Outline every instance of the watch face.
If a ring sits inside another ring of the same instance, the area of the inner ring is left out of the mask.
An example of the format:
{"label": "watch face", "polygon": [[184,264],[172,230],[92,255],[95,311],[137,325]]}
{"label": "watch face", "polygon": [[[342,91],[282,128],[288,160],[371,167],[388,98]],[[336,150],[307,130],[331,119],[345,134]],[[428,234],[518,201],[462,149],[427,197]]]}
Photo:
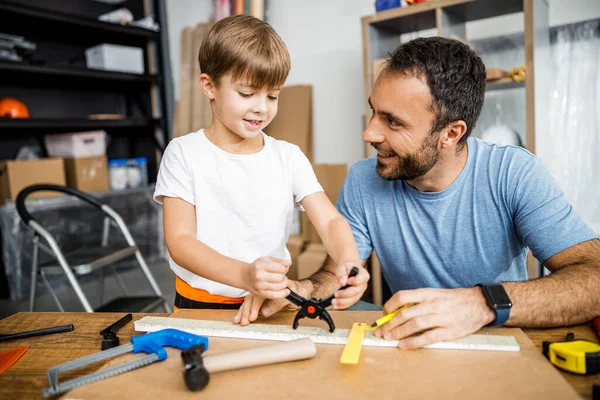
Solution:
{"label": "watch face", "polygon": [[507,309],[512,307],[512,303],[505,290],[501,285],[490,285],[486,287],[487,291],[496,309]]}

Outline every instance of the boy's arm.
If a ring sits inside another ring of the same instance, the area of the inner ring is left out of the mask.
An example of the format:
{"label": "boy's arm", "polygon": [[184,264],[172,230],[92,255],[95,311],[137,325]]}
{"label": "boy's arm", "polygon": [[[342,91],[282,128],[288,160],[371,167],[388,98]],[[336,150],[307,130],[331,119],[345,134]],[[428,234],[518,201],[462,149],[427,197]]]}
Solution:
{"label": "boy's arm", "polygon": [[[347,221],[337,210],[323,192],[317,192],[302,199],[301,203],[323,243],[332,262],[328,262],[318,274],[334,274],[340,286],[348,284],[353,286],[343,291],[335,295],[343,297],[344,301],[333,301],[334,308],[345,308],[357,301],[366,289],[369,276],[368,272],[364,269],[365,261],[360,259],[352,231]],[[353,278],[348,279],[349,272],[353,266],[359,267],[359,275]],[[324,276],[319,276],[324,280],[326,280]]]}
{"label": "boy's arm", "polygon": [[270,257],[261,258],[251,263],[244,262],[222,255],[196,238],[196,218],[195,209],[193,205],[179,198],[171,197],[164,197],[163,201],[164,209],[164,228],[166,244],[171,258],[180,266],[199,276],[231,286],[244,289],[252,293],[263,297],[272,299],[285,297],[289,294],[287,278],[285,276],[289,267],[289,261]]}

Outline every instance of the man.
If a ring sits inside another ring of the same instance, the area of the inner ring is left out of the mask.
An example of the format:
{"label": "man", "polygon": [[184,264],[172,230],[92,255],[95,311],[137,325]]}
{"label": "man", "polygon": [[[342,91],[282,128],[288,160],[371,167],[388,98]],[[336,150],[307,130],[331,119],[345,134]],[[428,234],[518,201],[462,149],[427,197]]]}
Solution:
{"label": "man", "polygon": [[[416,39],[400,46],[394,51],[376,82],[369,101],[374,113],[362,137],[377,150],[377,156],[360,161],[351,168],[336,206],[352,227],[361,259],[367,259],[374,248],[380,259],[384,277],[394,294],[383,308],[386,314],[407,305],[375,333],[387,339],[400,339],[399,347],[409,349],[466,336],[488,325],[544,327],[583,323],[600,314],[600,240],[575,213],[558,186],[539,160],[523,148],[495,145],[469,137],[482,108],[485,91],[485,67],[481,59],[467,46],[458,41],[435,37]],[[340,286],[330,271],[336,271],[329,259],[321,271],[302,283],[307,291],[327,294]],[[345,308],[364,292],[367,278],[364,273],[351,282],[355,286],[336,293],[337,308]],[[528,248],[553,274],[527,282],[526,257]],[[280,308],[284,302],[266,304],[268,314]]]}

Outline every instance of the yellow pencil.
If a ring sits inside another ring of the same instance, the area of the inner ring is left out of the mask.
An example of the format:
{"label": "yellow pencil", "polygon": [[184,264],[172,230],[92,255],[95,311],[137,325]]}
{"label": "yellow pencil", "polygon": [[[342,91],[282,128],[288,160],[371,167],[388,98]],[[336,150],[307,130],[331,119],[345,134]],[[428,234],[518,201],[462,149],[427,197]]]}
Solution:
{"label": "yellow pencil", "polygon": [[372,328],[375,328],[380,326],[390,321],[398,312],[407,307],[411,306],[410,303],[409,305],[405,305],[401,307],[393,312],[386,315],[378,319],[373,323],[369,326]]}

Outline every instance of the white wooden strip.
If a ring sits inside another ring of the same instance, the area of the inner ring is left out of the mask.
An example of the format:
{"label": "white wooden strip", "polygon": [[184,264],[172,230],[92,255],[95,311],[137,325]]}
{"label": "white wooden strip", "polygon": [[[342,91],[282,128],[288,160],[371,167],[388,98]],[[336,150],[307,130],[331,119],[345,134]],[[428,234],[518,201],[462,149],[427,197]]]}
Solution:
{"label": "white wooden strip", "polygon": [[[209,337],[217,337],[280,341],[284,341],[308,337],[315,343],[346,345],[350,329],[337,329],[332,333],[322,328],[301,326],[295,330],[290,326],[285,325],[251,324],[244,327],[229,322],[206,320],[146,316],[134,322],[135,330],[139,332],[151,332],[163,329],[171,328]],[[453,341],[441,342],[426,346],[427,348],[442,349],[480,350],[495,351],[510,351],[515,352],[520,350],[520,346],[513,336],[507,336],[474,334]],[[382,347],[397,347],[398,341],[381,339],[373,335],[373,331],[367,331],[362,343],[363,346]]]}

